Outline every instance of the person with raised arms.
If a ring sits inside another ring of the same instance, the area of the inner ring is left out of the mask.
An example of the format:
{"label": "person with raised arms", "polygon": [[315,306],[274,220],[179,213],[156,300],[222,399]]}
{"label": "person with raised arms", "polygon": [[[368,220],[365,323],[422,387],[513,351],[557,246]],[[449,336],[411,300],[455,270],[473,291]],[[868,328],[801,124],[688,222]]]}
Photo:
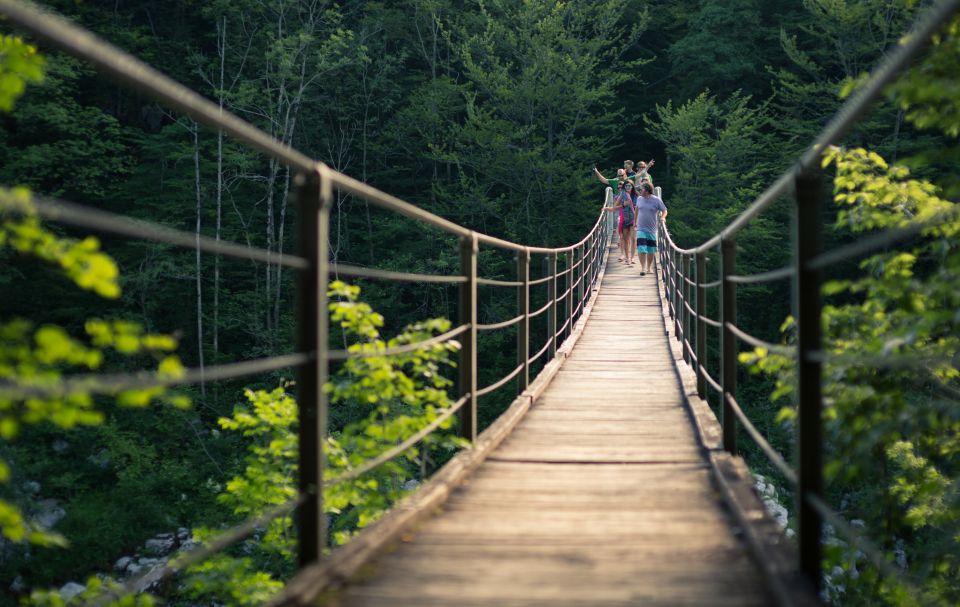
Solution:
{"label": "person with raised arms", "polygon": [[628,177],[626,169],[617,169],[617,178],[609,179],[607,178],[600,173],[596,166],[594,168],[594,173],[603,184],[615,189],[619,187],[619,183],[629,178]]}
{"label": "person with raised arms", "polygon": [[656,162],[652,159],[646,163],[642,161],[636,164],[635,182],[638,188],[640,181],[647,181],[653,184],[649,171]]}

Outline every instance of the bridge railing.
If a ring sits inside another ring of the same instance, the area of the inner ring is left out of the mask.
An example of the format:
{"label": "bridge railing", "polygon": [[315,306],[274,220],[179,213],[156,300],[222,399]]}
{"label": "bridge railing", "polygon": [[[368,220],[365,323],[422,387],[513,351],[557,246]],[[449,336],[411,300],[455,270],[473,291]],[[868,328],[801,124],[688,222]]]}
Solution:
{"label": "bridge railing", "polygon": [[[47,43],[96,66],[102,73],[191,118],[265,154],[296,171],[295,184],[298,213],[297,253],[286,254],[229,243],[58,200],[35,197],[33,210],[43,218],[121,236],[154,241],[207,253],[287,267],[297,272],[296,351],[282,356],[188,370],[178,377],[162,377],[152,373],[71,377],[49,387],[0,385],[0,396],[12,398],[71,393],[112,394],[129,389],[180,385],[237,378],[296,367],[299,414],[299,489],[296,497],[219,535],[216,539],[173,560],[164,567],[127,582],[118,594],[136,593],[241,540],[270,521],[297,510],[299,567],[318,561],[327,542],[322,488],[354,479],[410,449],[455,414],[459,414],[461,436],[476,441],[478,400],[517,379],[518,395],[529,387],[531,366],[555,358],[559,343],[570,334],[592,296],[605,262],[612,225],[611,214],[601,212],[589,232],[579,242],[556,248],[526,246],[467,229],[336,171],[286,145],[131,56],[61,18],[13,0],[0,0],[0,14]],[[397,354],[456,339],[460,341],[459,399],[423,429],[381,455],[334,478],[326,478],[322,447],[327,430],[327,396],[322,388],[328,377],[329,363],[355,357]],[[415,283],[457,284],[459,326],[430,339],[369,354],[332,349],[328,345],[327,284],[331,271],[338,276]],[[452,275],[417,274],[330,263],[328,247],[331,202],[334,190],[361,198],[384,209],[434,227],[459,239],[460,272]],[[478,333],[517,326],[517,365],[511,372],[487,386],[478,387]],[[517,290],[517,316],[495,323],[478,323],[478,285]],[[491,247],[516,254],[516,275],[514,281],[479,277],[477,265],[479,247]],[[531,338],[531,320],[546,313],[547,337],[541,345]],[[530,264],[533,255],[544,256],[547,270],[542,278],[531,279]],[[546,288],[546,304],[531,311],[531,289]],[[605,194],[605,207],[612,197],[609,187]]]}
{"label": "bridge railing", "polygon": [[[708,388],[720,397],[723,448],[730,453],[737,453],[737,429],[741,427],[798,493],[800,569],[818,589],[822,578],[822,529],[825,521],[865,554],[882,573],[897,579],[908,589],[912,587],[873,544],[856,531],[828,506],[823,497],[823,431],[822,366],[831,356],[821,349],[821,271],[837,262],[863,256],[913,236],[944,218],[937,217],[927,224],[883,231],[832,251],[822,252],[823,218],[821,212],[823,189],[820,162],[823,152],[840,141],[874,103],[888,84],[920,53],[940,27],[959,9],[960,0],[939,1],[919,19],[906,41],[881,62],[861,88],[843,104],[805,153],[726,228],[699,246],[689,249],[680,248],[662,223],[660,229],[659,265],[675,337],[681,342],[684,360],[696,370],[698,397],[706,398]],[[798,429],[796,470],[776,451],[746,415],[737,400],[737,342],[796,358]],[[737,234],[777,200],[792,193],[794,198],[793,264],[753,275],[737,274]],[[737,285],[766,283],[791,279],[793,309],[797,327],[796,347],[766,342],[743,331],[737,324]],[[709,369],[706,347],[708,329],[720,332],[720,369]],[[709,318],[706,307],[706,290],[719,289],[719,318]],[[709,253],[719,253],[720,279],[708,281],[706,267]]]}

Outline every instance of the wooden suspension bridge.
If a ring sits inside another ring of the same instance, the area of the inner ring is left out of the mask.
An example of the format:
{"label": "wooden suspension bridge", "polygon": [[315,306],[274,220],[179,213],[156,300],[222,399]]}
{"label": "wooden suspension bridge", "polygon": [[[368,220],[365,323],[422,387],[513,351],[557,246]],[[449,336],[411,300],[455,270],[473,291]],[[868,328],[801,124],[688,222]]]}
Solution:
{"label": "wooden suspension bridge", "polygon": [[[367,550],[333,557],[346,567],[322,565],[305,570],[288,588],[280,603],[310,604],[314,596],[331,605],[776,605],[778,592],[793,604],[816,604],[814,594],[793,574],[797,569],[780,530],[753,493],[751,477],[739,461],[724,454],[717,420],[696,393],[696,382],[670,332],[669,307],[657,275],[640,276],[638,269],[610,260],[588,313],[562,348],[551,378],[515,407],[522,412],[510,424],[492,428],[485,458],[420,525],[399,527],[391,518],[370,530]],[[757,558],[774,567],[775,589]]]}
{"label": "wooden suspension bridge", "polygon": [[[333,170],[291,148],[77,26],[15,0],[0,0],[0,14],[37,38],[94,65],[106,75],[290,167],[298,176],[298,251],[282,256],[168,230],[60,201],[37,201],[36,212],[48,219],[221,255],[281,265],[299,272],[297,352],[184,373],[180,383],[233,378],[296,366],[300,423],[299,495],[161,568],[125,583],[119,594],[135,593],[242,539],[271,520],[297,510],[299,571],[274,604],[388,605],[816,605],[823,567],[821,533],[825,521],[861,548],[885,576],[898,573],[823,501],[821,371],[824,359],[819,332],[821,271],[832,263],[864,255],[917,233],[893,229],[833,251],[820,251],[820,153],[839,140],[957,9],[960,0],[938,1],[831,120],[802,156],[725,229],[695,249],[682,249],[662,230],[657,274],[640,277],[637,270],[608,260],[612,214],[603,214],[582,241],[560,248],[528,247],[469,230]],[[364,354],[329,349],[325,288],[333,269],[339,276],[458,285],[459,326],[428,341],[461,341],[459,399],[435,422],[382,456],[333,481],[324,477],[323,441],[326,434],[326,396],[322,390],[330,362]],[[737,344],[786,350],[745,333],[737,326],[736,285],[790,279],[798,339],[794,348],[798,389],[798,442],[795,468],[776,452],[739,407],[736,387]],[[431,276],[330,264],[327,247],[330,202],[335,189],[457,237],[462,267],[454,276]],[[410,448],[454,413],[471,445],[379,521],[328,556],[322,492],[326,483],[354,478]],[[795,197],[794,261],[790,266],[750,276],[737,275],[736,240],[739,232],[781,197]],[[798,543],[787,542],[752,490],[752,478],[737,453],[737,429],[745,432],[796,491]],[[478,332],[517,327],[517,368],[486,388],[478,386]],[[517,317],[490,325],[478,324],[478,285],[518,290]],[[519,394],[509,409],[481,434],[477,427],[477,400],[516,379]],[[518,260],[515,279],[479,277],[476,260],[481,246],[513,252]],[[711,371],[706,354],[706,330],[719,330],[721,366]],[[544,313],[547,341],[532,354],[531,320]],[[706,290],[719,289],[720,315],[707,317]],[[546,305],[530,309],[532,288],[546,288]],[[546,270],[541,278],[530,277],[531,257],[541,256]],[[704,399],[711,390],[722,404],[719,422]],[[139,377],[109,382],[127,388],[153,386]],[[707,280],[707,254],[720,263],[718,280]],[[1,386],[7,398],[17,398],[17,387]],[[539,374],[529,377],[534,364],[544,364]],[[97,382],[83,381],[95,393]]]}

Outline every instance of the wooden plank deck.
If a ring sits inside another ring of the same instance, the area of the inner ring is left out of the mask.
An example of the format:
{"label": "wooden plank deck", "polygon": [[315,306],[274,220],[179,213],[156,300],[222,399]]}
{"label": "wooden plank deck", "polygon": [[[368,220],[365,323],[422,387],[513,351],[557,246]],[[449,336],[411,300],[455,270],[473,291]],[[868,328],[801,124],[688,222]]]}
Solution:
{"label": "wooden plank deck", "polygon": [[509,436],[447,500],[440,512],[412,531],[339,591],[324,597],[330,605],[495,605],[499,606],[632,605],[765,605],[773,603],[764,581],[711,478],[711,468],[684,401],[664,325],[656,277],[611,260],[590,317],[577,344],[548,387]]}

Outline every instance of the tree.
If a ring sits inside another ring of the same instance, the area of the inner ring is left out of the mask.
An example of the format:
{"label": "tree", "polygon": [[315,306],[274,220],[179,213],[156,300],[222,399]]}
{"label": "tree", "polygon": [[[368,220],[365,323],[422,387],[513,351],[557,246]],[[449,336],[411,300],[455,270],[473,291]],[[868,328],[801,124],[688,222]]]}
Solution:
{"label": "tree", "polygon": [[677,84],[682,98],[692,97],[708,89],[723,97],[739,90],[758,91],[763,89],[765,83],[761,80],[763,63],[768,60],[761,51],[763,31],[761,27],[761,15],[760,4],[757,0],[703,0],[697,13],[690,19],[685,36],[672,45],[669,50],[670,59],[675,73],[687,75]]}
{"label": "tree", "polygon": [[[772,104],[779,117],[775,126],[783,141],[782,151],[786,157],[796,156],[841,104],[837,92],[844,82],[862,77],[895,44],[917,14],[917,3],[911,0],[855,0],[843,2],[824,0],[804,0],[805,13],[794,27],[784,27],[780,35],[781,45],[791,63],[773,71],[775,92]],[[879,153],[888,153],[896,159],[898,145],[902,145],[900,130],[903,124],[901,111],[881,103],[856,129],[854,136],[863,141],[872,141]],[[921,148],[928,142],[912,137],[906,141],[916,140]]]}
{"label": "tree", "polygon": [[461,19],[448,33],[469,85],[466,95],[466,114],[462,123],[452,126],[456,134],[455,150],[444,158],[457,165],[460,176],[443,194],[446,199],[457,204],[443,213],[463,224],[523,241],[550,244],[565,241],[591,223],[596,208],[567,201],[588,195],[590,169],[622,122],[623,111],[616,106],[616,91],[644,62],[622,60],[621,55],[636,42],[646,23],[646,13],[621,15],[618,2],[604,1],[589,4],[498,0],[479,4],[477,17]]}

